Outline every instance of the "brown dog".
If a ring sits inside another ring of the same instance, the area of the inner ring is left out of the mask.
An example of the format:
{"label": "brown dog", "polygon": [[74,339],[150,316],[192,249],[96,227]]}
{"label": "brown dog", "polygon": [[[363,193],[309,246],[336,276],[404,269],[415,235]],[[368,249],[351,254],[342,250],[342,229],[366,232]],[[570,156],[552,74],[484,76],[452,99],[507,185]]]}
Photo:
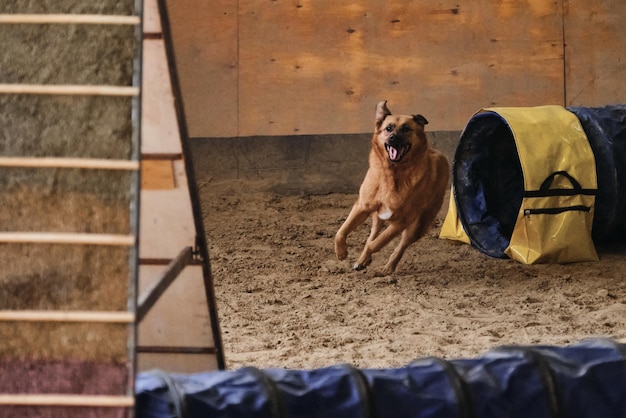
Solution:
{"label": "brown dog", "polygon": [[[367,219],[372,214],[372,230],[354,269],[359,270],[366,268],[372,260],[372,254],[380,250],[393,239],[402,233],[400,241],[381,272],[386,275],[394,272],[406,248],[424,235],[428,230],[441,207],[449,178],[449,165],[444,155],[438,151],[429,147],[423,128],[429,122],[421,115],[392,115],[386,105],[386,100],[377,104],[375,123],[375,127],[369,159],[369,167],[359,192],[359,197],[344,223],[335,235],[335,252],[338,259],[343,261],[347,256],[346,237]],[[385,221],[389,223],[388,227],[382,232]]]}

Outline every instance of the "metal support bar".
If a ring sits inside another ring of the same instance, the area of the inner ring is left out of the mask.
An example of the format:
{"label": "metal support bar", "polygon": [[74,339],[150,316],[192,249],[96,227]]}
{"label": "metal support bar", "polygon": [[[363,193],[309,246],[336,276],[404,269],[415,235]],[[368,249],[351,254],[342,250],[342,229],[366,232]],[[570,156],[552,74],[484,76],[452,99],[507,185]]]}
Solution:
{"label": "metal support bar", "polygon": [[[173,259],[169,258],[139,258],[139,265],[152,266],[166,266],[171,263]],[[195,266],[202,266],[202,260],[196,259],[195,258],[190,261],[188,265]],[[192,255],[194,254],[192,251]]]}
{"label": "metal support bar", "polygon": [[187,177],[187,182],[192,205],[192,209],[196,233],[196,256],[203,261],[202,269],[209,314],[214,341],[217,352],[217,363],[220,370],[225,369],[225,360],[223,352],[223,347],[219,324],[217,308],[209,257],[202,212],[189,141],[189,135],[187,126],[180,82],[176,65],[176,60],[169,16],[166,0],[158,0],[158,6],[161,19],[161,26],[169,69],[172,90],[175,100],[174,101]]}
{"label": "metal support bar", "polygon": [[137,346],[137,352],[141,353],[160,354],[193,354],[197,355],[208,354],[217,354],[217,350],[213,347],[199,347],[177,346]]}
{"label": "metal support bar", "polygon": [[137,322],[139,323],[178,276],[186,266],[190,264],[192,260],[192,247],[186,247],[169,263],[166,269],[150,288],[144,291],[140,296],[138,300],[137,315]]}
{"label": "metal support bar", "polygon": [[170,161],[180,160],[184,159],[182,153],[143,153],[141,157],[143,161],[144,160],[168,160]]}

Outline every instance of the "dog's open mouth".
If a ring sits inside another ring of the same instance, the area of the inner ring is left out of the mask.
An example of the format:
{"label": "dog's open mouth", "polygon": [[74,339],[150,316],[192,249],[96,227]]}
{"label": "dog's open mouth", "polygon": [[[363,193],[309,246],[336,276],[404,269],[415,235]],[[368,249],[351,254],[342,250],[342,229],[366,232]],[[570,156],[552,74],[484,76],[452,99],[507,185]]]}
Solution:
{"label": "dog's open mouth", "polygon": [[391,162],[399,162],[406,154],[409,150],[412,144],[408,143],[398,145],[391,145],[386,142],[385,147],[388,157]]}

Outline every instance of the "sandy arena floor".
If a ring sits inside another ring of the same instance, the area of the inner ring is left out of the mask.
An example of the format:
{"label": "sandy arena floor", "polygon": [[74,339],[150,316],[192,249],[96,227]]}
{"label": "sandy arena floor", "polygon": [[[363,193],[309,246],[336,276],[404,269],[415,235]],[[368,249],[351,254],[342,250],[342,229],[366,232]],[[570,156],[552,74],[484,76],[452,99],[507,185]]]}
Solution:
{"label": "sandy arena floor", "polygon": [[443,209],[434,228],[424,239],[409,248],[395,274],[382,278],[376,272],[384,263],[395,243],[376,256],[367,271],[355,272],[350,267],[366,239],[369,224],[349,237],[350,252],[348,261],[336,262],[333,250],[333,237],[356,199],[356,195],[333,194],[320,196],[283,197],[269,194],[217,193],[205,184],[201,189],[221,326],[228,368],[236,368],[246,365],[262,367],[315,368],[347,362],[362,368],[403,366],[415,358],[433,355],[447,358],[474,357],[496,346],[508,344],[568,344],[593,336],[626,338],[626,246],[599,249],[601,261],[566,265],[523,265],[515,261],[492,259],[465,245],[459,245],[437,238],[444,213]]}

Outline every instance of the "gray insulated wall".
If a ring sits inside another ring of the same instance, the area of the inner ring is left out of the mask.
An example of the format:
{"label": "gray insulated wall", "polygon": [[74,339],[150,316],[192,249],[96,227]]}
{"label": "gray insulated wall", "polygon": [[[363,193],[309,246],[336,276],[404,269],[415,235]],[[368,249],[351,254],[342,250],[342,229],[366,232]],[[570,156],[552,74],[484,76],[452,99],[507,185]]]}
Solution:
{"label": "gray insulated wall", "polygon": [[[72,94],[39,90],[37,86],[137,86],[140,25],[136,23],[106,24],[54,22],[21,23],[11,19],[23,14],[36,15],[53,14],[139,16],[142,1],[128,0],[35,0],[0,2],[0,58],[0,196],[0,391],[3,395],[0,416],[56,416],[71,417],[132,416],[128,399],[132,399],[134,326],[132,318],[135,297],[136,223],[138,171],[131,166],[138,161],[138,94],[101,92]],[[74,167],[98,160],[131,163],[123,169]],[[39,157],[64,158],[65,163],[42,168],[41,162],[58,161]],[[28,395],[20,405],[5,399],[11,394]],[[115,241],[105,243],[107,236]]]}

